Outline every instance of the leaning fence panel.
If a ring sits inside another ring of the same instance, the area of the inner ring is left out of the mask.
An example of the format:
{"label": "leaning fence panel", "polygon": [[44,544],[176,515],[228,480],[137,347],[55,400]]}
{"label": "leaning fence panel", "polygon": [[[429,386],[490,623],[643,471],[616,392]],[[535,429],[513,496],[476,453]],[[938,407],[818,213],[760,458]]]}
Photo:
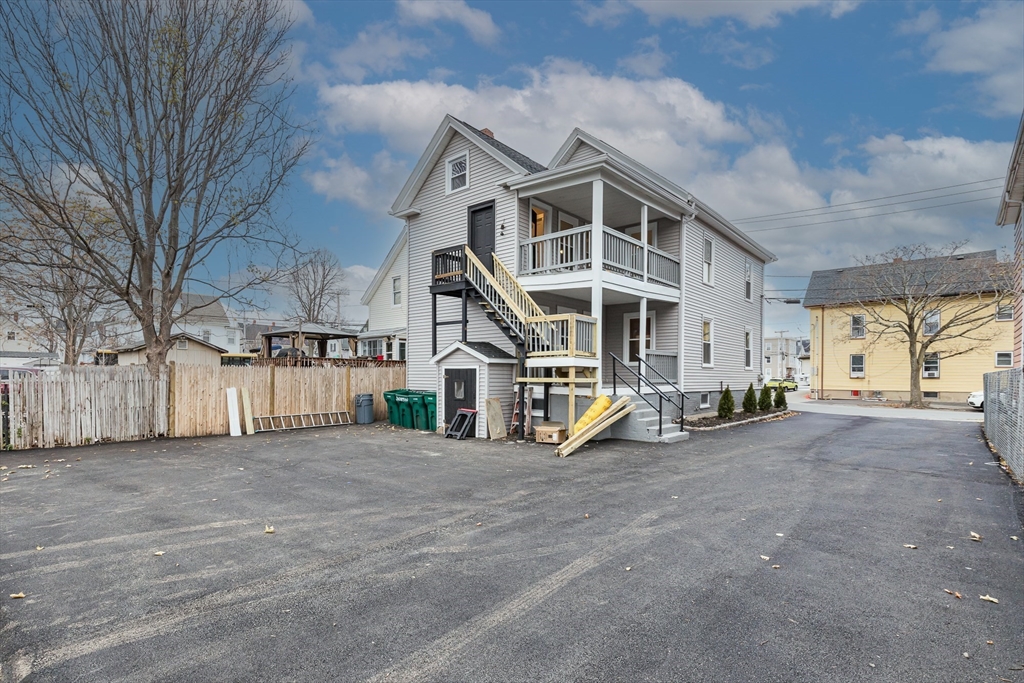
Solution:
{"label": "leaning fence panel", "polygon": [[985,431],[988,439],[1006,462],[1015,478],[1024,481],[1024,373],[1019,368],[985,374],[984,391]]}

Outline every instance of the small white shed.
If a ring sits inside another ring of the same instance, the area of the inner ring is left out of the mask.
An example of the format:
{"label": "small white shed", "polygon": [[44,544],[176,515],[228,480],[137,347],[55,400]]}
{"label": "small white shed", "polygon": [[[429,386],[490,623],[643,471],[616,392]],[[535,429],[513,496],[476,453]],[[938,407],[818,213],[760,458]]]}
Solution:
{"label": "small white shed", "polygon": [[437,370],[438,428],[442,432],[445,425],[450,423],[459,407],[478,410],[475,426],[475,437],[487,438],[486,413],[485,402],[487,398],[500,398],[506,427],[510,425],[513,408],[513,390],[517,361],[515,357],[489,342],[463,342],[457,341],[450,344],[431,359]]}
{"label": "small white shed", "polygon": [[[180,333],[172,336],[172,345],[167,354],[166,361],[179,364],[221,366],[221,354],[228,352],[224,349],[192,335],[184,333]],[[137,344],[132,346],[117,349],[118,357],[118,365],[141,365],[147,362],[145,344]]]}

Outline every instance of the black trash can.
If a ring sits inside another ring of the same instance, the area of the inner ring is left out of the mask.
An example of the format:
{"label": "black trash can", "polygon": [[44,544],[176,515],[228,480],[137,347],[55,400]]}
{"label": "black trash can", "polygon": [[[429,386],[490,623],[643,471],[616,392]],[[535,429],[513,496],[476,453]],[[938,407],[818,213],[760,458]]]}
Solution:
{"label": "black trash can", "polygon": [[356,424],[369,424],[374,422],[373,407],[373,394],[367,393],[365,394],[359,394],[355,396]]}

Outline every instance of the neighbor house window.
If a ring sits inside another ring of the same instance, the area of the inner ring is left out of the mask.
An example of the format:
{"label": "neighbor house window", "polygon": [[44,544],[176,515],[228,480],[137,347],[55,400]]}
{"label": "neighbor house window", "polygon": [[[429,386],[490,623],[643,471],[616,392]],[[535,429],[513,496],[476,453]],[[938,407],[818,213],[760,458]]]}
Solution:
{"label": "neighbor house window", "polygon": [[1013,367],[1013,351],[1005,351],[1003,352],[996,352],[995,357],[995,367]]}
{"label": "neighbor house window", "polygon": [[996,318],[997,321],[1009,321],[1013,320],[1013,304],[1007,305],[1000,305],[997,307]]}
{"label": "neighbor house window", "polygon": [[398,341],[398,360],[402,361],[406,361],[406,342],[402,340]]}
{"label": "neighbor house window", "polygon": [[176,342],[176,350],[188,350],[188,340],[184,338],[179,338]]}
{"label": "neighbor house window", "polygon": [[464,188],[468,187],[468,170],[469,154],[467,153],[451,159],[446,162],[446,193],[451,193]]}
{"label": "neighbor house window", "polygon": [[851,315],[851,338],[864,338],[866,334],[866,324],[865,315],[860,314],[858,315]]}
{"label": "neighbor house window", "polygon": [[748,301],[752,299],[752,264],[748,259],[745,263],[745,297]]}
{"label": "neighbor house window", "polygon": [[923,326],[923,334],[926,336],[932,336],[938,333],[940,325],[940,311],[936,310],[926,311]]}
{"label": "neighbor house window", "polygon": [[705,235],[703,247],[703,282],[706,284],[713,284],[713,240],[709,237]]}
{"label": "neighbor house window", "polygon": [[375,339],[373,340],[368,340],[360,341],[360,356],[375,358],[379,356],[383,355],[383,339]]}
{"label": "neighbor house window", "polygon": [[939,378],[939,353],[927,353],[926,352],[922,370],[924,378]]}
{"label": "neighbor house window", "polygon": [[699,400],[699,408],[710,408],[710,392],[701,392]]}
{"label": "neighbor house window", "polygon": [[711,366],[713,363],[713,320],[704,319],[702,329],[702,364],[705,366]]}
{"label": "neighbor house window", "polygon": [[939,399],[939,392],[935,391],[923,391],[923,397],[927,399]]}
{"label": "neighbor house window", "polygon": [[396,276],[392,278],[392,290],[393,306],[400,306],[402,301],[401,276]]}
{"label": "neighbor house window", "polygon": [[7,334],[7,340],[10,341],[15,341],[16,339],[16,332],[14,331],[8,331]]}
{"label": "neighbor house window", "polygon": [[211,334],[210,330],[203,330],[202,333],[202,338],[205,343],[209,343],[211,338]]}
{"label": "neighbor house window", "polygon": [[850,354],[850,378],[863,378],[865,375],[865,358],[864,354]]}
{"label": "neighbor house window", "polygon": [[234,334],[228,334],[226,337],[226,341],[229,346],[231,346],[235,344],[235,339]]}
{"label": "neighbor house window", "polygon": [[744,349],[745,369],[752,369],[752,333],[749,329],[744,332]]}

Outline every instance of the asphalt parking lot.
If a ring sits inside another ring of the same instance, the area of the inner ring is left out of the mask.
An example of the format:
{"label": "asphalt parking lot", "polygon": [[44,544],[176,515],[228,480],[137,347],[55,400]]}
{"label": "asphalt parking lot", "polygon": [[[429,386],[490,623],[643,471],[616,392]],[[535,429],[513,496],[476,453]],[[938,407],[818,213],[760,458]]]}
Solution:
{"label": "asphalt parking lot", "polygon": [[993,462],[976,424],[809,414],[701,435],[671,446],[606,441],[559,460],[548,446],[461,441],[376,426],[335,428],[252,437],[162,441],[0,454],[8,480],[0,484],[0,681],[1024,681],[1024,540],[1014,487]]}

